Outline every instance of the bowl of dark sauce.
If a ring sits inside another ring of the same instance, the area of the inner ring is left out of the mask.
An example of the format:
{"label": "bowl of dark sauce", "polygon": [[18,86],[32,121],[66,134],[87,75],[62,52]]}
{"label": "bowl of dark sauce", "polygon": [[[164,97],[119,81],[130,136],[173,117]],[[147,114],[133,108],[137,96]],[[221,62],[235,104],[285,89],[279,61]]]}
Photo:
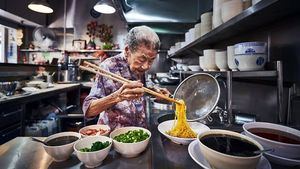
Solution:
{"label": "bowl of dark sauce", "polygon": [[81,137],[81,136],[79,133],[75,132],[63,132],[55,134],[54,134],[46,138],[44,142],[45,142],[45,146],[44,144],[43,146],[45,150],[54,160],[55,161],[59,162],[67,160],[73,152],[74,151],[73,146]]}
{"label": "bowl of dark sauce", "polygon": [[260,143],[264,148],[265,149],[274,149],[274,151],[268,153],[278,156],[286,158],[295,159],[299,159],[300,157],[300,131],[293,128],[277,124],[272,123],[260,122],[250,122],[252,123],[247,123],[243,125],[243,129],[246,135],[254,139]]}
{"label": "bowl of dark sauce", "polygon": [[221,169],[239,169],[244,168],[251,169],[255,169],[261,157],[261,153],[258,152],[264,148],[257,142],[253,139],[238,133],[226,130],[211,130],[200,134],[199,134],[197,139],[199,144],[200,150],[212,168]]}

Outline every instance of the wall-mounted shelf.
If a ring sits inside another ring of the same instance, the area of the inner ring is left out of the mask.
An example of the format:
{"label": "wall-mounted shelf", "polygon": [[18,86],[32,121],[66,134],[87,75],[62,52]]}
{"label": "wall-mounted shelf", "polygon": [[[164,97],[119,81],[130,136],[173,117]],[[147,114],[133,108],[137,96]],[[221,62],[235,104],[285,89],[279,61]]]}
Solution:
{"label": "wall-mounted shelf", "polygon": [[23,66],[28,67],[41,67],[39,66],[46,67],[57,67],[57,65],[51,65],[47,64],[49,65],[43,64],[45,65],[39,64],[34,64],[20,63],[0,63],[0,67],[4,66],[9,67],[14,67],[18,66],[19,67]]}
{"label": "wall-mounted shelf", "polygon": [[26,49],[21,49],[18,51],[23,52],[61,52],[63,51],[58,49],[56,50],[40,50]]}
{"label": "wall-mounted shelf", "polygon": [[295,4],[292,4],[283,0],[263,0],[251,7],[245,10],[238,15],[201,37],[196,39],[192,42],[183,47],[172,54],[168,56],[168,58],[177,57],[184,55],[187,52],[194,49],[199,50],[204,49],[208,46],[227,39],[229,38],[254,29],[262,26],[267,25],[277,20],[280,20],[289,15],[293,14],[300,13],[300,5],[298,1],[292,2]]}
{"label": "wall-mounted shelf", "polygon": [[[263,70],[261,71],[232,71],[232,75],[233,79],[235,77],[277,77],[277,73],[278,74],[276,70]],[[228,73],[224,71],[183,71],[175,70],[171,72],[175,73],[190,74],[203,73],[218,74],[225,75]]]}
{"label": "wall-mounted shelf", "polygon": [[112,53],[120,53],[123,51],[121,50],[66,50],[66,52],[71,53],[92,53],[100,51]]}
{"label": "wall-mounted shelf", "polygon": [[93,57],[70,57],[71,60],[99,60],[99,58]]}

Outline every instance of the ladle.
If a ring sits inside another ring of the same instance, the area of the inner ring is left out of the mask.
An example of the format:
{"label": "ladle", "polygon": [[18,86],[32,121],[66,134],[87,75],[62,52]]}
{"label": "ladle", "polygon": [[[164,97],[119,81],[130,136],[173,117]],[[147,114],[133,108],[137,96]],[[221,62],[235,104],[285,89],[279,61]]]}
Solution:
{"label": "ladle", "polygon": [[32,140],[43,144],[47,146],[48,146],[47,143],[41,140],[31,137]]}

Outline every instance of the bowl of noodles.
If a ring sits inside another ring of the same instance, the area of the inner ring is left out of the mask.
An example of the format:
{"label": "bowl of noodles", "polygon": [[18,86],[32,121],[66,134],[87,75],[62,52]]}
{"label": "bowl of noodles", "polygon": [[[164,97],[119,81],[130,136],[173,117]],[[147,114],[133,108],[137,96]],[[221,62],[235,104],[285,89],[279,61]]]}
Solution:
{"label": "bowl of noodles", "polygon": [[197,122],[187,122],[186,113],[186,108],[185,104],[183,100],[179,100],[180,104],[176,103],[175,119],[173,120],[168,120],[163,122],[158,125],[158,129],[161,134],[168,138],[173,142],[178,144],[187,145],[191,142],[196,139],[197,135],[203,132],[210,130],[211,129],[207,126],[201,123]]}

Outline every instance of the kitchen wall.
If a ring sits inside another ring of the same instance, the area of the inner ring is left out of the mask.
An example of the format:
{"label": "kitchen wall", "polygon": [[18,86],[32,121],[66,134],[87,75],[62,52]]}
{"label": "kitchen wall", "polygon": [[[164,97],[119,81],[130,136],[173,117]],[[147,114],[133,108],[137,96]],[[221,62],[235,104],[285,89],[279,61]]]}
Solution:
{"label": "kitchen wall", "polygon": [[[83,39],[87,42],[89,41],[89,37],[86,34],[87,29],[86,28],[88,23],[92,21],[96,21],[100,24],[105,24],[113,26],[113,42],[119,44],[121,49],[123,49],[125,36],[127,33],[127,26],[125,21],[121,20],[121,18],[117,12],[113,14],[101,14],[98,18],[94,18],[90,15],[90,11],[93,7],[99,0],[91,0],[87,1],[77,0],[67,0],[67,15],[66,13],[67,19],[66,26],[68,30],[72,29],[73,36],[67,36],[67,49],[72,49],[71,43],[73,39]],[[63,1],[59,0],[52,0],[51,4],[55,10],[53,15],[49,16],[48,26],[51,28],[61,28],[60,30],[61,32],[64,24],[63,19]],[[98,46],[101,44],[100,40],[97,37],[95,42]],[[62,46],[62,36],[59,40],[59,46]]]}

